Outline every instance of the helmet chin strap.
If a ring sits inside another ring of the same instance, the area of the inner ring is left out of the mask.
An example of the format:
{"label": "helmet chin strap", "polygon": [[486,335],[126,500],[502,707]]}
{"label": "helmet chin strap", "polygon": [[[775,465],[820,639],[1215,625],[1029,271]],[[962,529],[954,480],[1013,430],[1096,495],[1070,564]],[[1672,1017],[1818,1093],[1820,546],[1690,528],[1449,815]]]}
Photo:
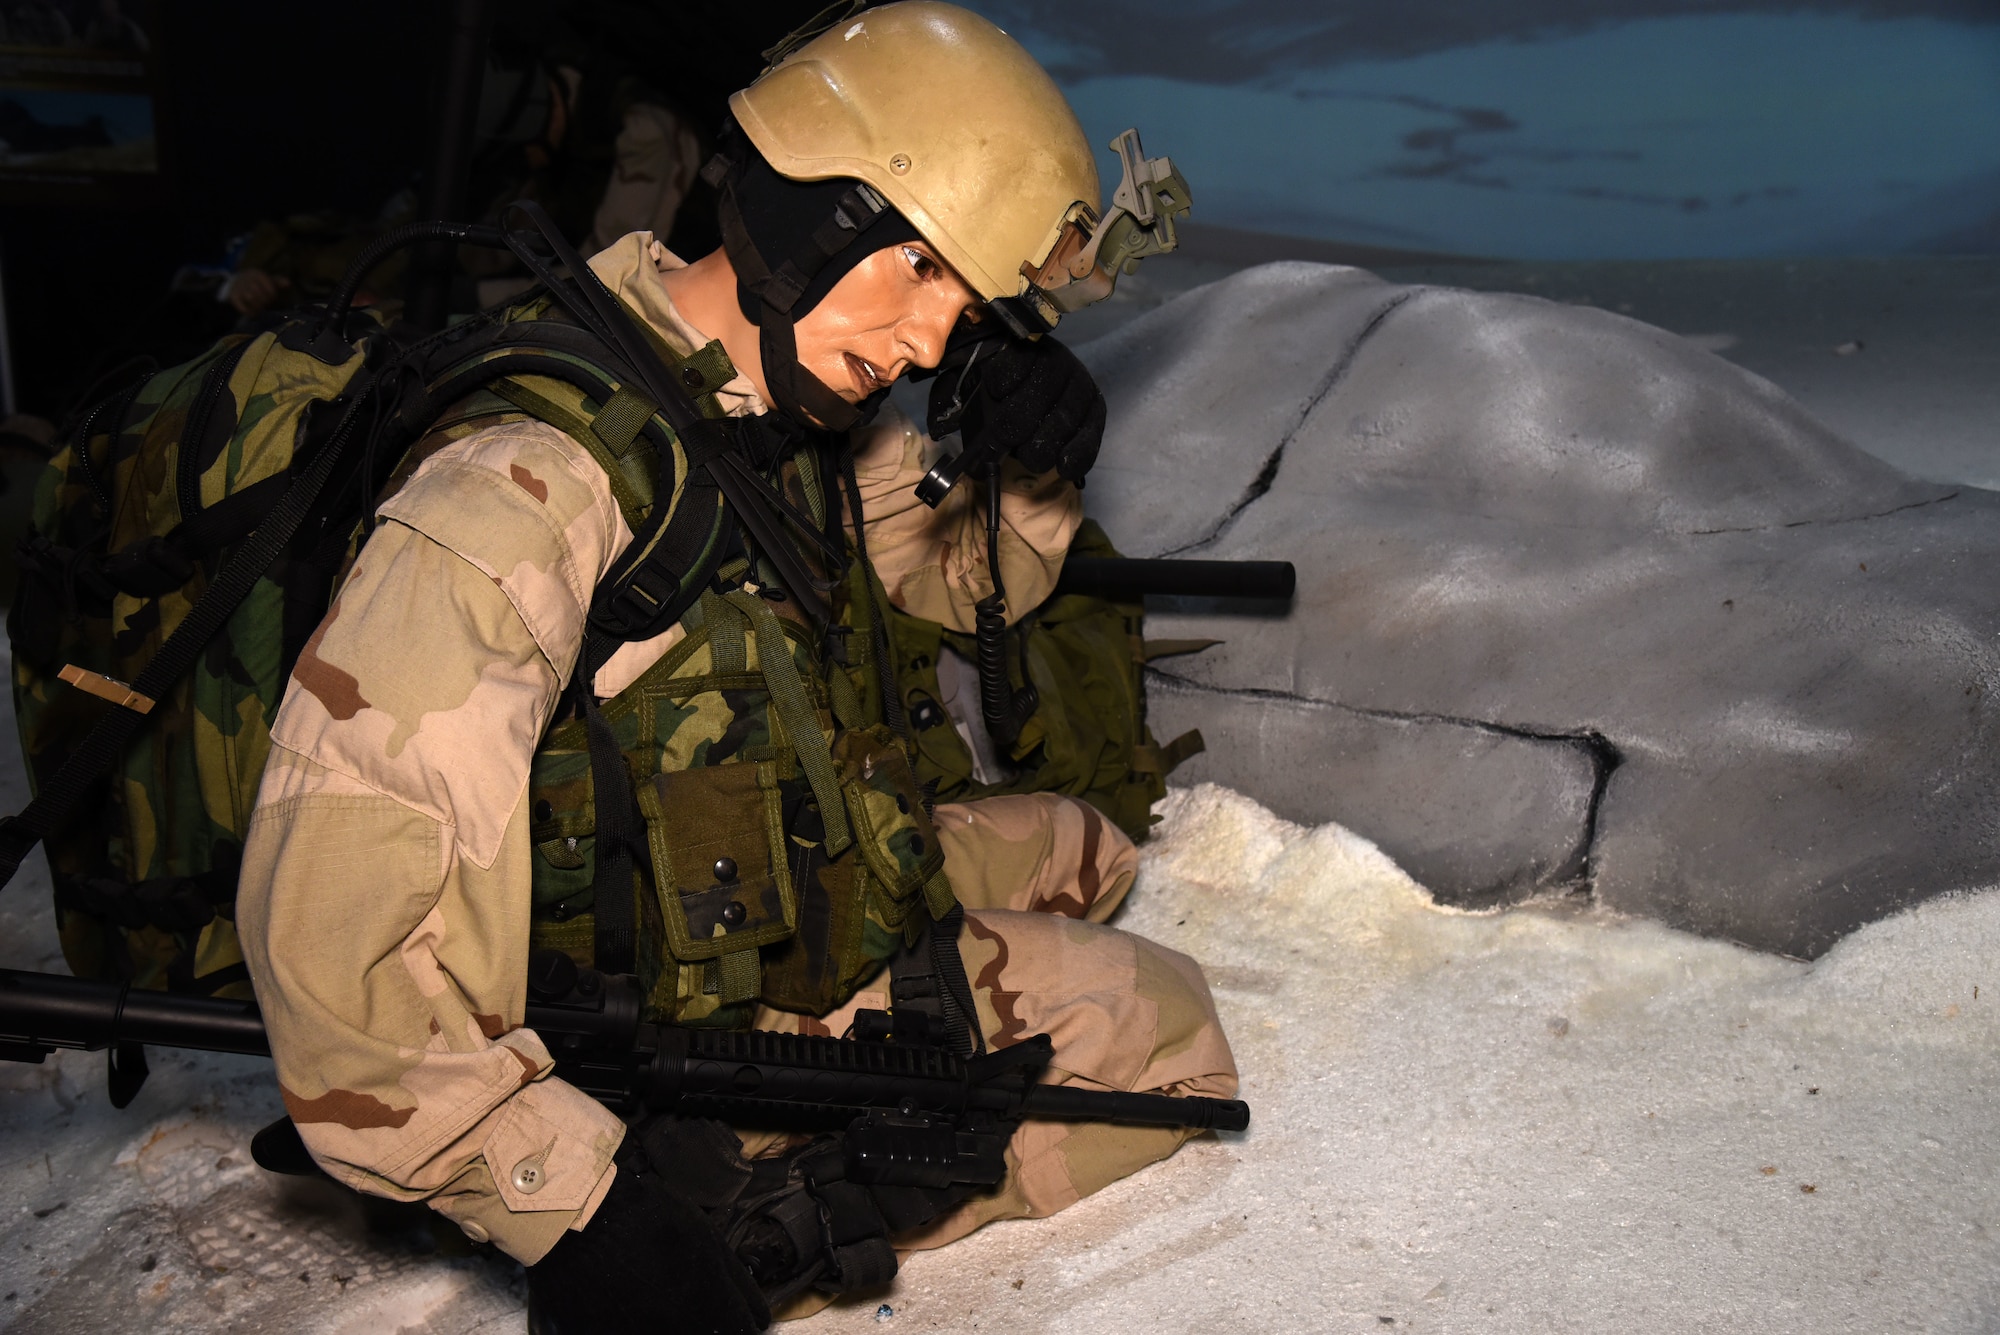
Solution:
{"label": "helmet chin strap", "polygon": [[[746,318],[759,327],[762,370],[773,408],[801,425],[840,433],[870,420],[888,394],[885,389],[851,405],[799,361],[795,325],[852,267],[882,248],[919,237],[914,228],[869,186],[854,180],[795,182],[777,175],[741,135],[730,135],[702,175],[719,191],[718,217],[726,251],[737,276],[739,305]],[[789,248],[791,254],[773,266],[768,254]],[[766,232],[762,245],[754,232]]]}
{"label": "helmet chin strap", "polygon": [[887,391],[879,391],[858,405],[848,403],[797,359],[794,323],[789,315],[772,312],[767,308],[759,324],[762,371],[775,408],[804,425],[836,432],[849,430],[872,419]]}

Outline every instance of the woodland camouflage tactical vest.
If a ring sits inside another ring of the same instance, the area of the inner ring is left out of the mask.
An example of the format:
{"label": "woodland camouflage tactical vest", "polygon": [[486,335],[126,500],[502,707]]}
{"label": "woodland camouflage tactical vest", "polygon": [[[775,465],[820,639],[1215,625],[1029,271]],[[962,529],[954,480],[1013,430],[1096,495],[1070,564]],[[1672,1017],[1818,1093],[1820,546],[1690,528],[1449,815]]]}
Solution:
{"label": "woodland camouflage tactical vest", "polygon": [[[768,599],[739,586],[749,569],[739,556],[681,620],[687,636],[603,708],[630,775],[645,833],[644,853],[635,860],[639,972],[652,1019],[711,1026],[746,1026],[757,1001],[808,1014],[834,1009],[953,902],[927,800],[897,734],[866,716],[850,677],[828,664],[815,633],[784,598]],[[550,729],[533,762],[529,792],[534,875],[533,942],[591,964],[595,952],[596,800],[585,720],[573,716]],[[654,504],[653,474],[683,476],[681,464],[642,457],[635,419],[561,381],[529,375],[499,380],[449,413],[398,469],[399,479],[443,444],[489,426],[531,418],[556,426],[585,447],[606,471],[629,527],[637,533]],[[778,468],[784,491],[826,531],[838,535],[837,464],[808,447]],[[719,386],[735,375],[718,343],[685,358],[655,348],[690,383]],[[710,394],[696,401],[706,417],[721,413]]]}

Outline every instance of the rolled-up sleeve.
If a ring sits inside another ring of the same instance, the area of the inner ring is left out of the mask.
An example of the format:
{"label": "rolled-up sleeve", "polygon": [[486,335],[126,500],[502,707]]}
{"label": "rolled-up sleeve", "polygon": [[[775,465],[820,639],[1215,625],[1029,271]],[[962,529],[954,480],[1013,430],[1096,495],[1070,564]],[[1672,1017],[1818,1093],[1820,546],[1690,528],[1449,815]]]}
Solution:
{"label": "rolled-up sleeve", "polygon": [[372,1193],[428,1202],[471,1235],[531,1264],[590,1214],[609,1186],[624,1125],[604,1107],[550,1074],[555,1064],[539,1038],[523,1026],[532,875],[526,806],[528,766],[578,651],[584,606],[623,528],[595,465],[559,432],[530,423],[471,436],[426,462],[392,504],[323,623],[301,654],[273,732],[273,748],[246,844],[237,919],[269,1034],[286,1105],[313,1155],[335,1178]]}
{"label": "rolled-up sleeve", "polygon": [[[973,631],[975,605],[992,591],[987,558],[985,482],[967,478],[934,511],[917,499],[914,487],[934,461],[938,449],[908,417],[889,406],[856,442],[856,479],[862,500],[869,557],[892,602],[904,611],[960,632]],[[1052,592],[1082,517],[1081,492],[1054,473],[1030,474],[1010,457],[1002,467],[999,553],[1010,624],[1034,609]]]}

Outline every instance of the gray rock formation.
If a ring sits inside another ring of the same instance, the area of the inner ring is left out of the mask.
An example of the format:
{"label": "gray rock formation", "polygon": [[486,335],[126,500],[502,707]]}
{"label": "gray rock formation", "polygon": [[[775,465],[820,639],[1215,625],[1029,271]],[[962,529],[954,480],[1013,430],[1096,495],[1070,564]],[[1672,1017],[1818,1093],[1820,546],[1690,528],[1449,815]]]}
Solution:
{"label": "gray rock formation", "polygon": [[1287,615],[1254,617],[1189,604],[1154,612],[1151,634],[1223,636],[1223,647],[1165,662],[1152,681],[1157,732],[1200,725],[1210,745],[1180,776],[1227,782],[1295,820],[1337,819],[1376,841],[1446,901],[1481,905],[1568,887],[1612,907],[1771,950],[1813,957],[1851,928],[1922,897],[2000,880],[2000,757],[1991,695],[2000,678],[2000,493],[1919,482],[1837,438],[1773,386],[1666,332],[1604,312],[1522,297],[1392,285],[1357,270],[1288,263],[1260,268],[1191,293],[1082,348],[1111,401],[1112,429],[1086,501],[1128,554],[1292,558],[1300,593]]}

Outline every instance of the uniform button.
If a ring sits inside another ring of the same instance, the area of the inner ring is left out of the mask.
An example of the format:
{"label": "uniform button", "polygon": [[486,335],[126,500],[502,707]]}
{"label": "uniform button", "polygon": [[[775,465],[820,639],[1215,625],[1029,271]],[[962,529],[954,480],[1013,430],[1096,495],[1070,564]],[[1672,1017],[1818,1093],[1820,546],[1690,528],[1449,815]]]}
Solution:
{"label": "uniform button", "polygon": [[728,857],[723,857],[716,860],[713,866],[713,873],[716,880],[723,883],[732,883],[738,878],[738,867],[734,860]]}
{"label": "uniform button", "polygon": [[465,1221],[461,1223],[462,1232],[474,1243],[481,1244],[488,1242],[490,1238],[488,1230],[482,1225],[475,1221]]}
{"label": "uniform button", "polygon": [[906,795],[898,793],[895,800],[900,813],[907,814],[910,810],[910,804]]}
{"label": "uniform button", "polygon": [[535,803],[533,810],[533,819],[538,822],[549,822],[553,817],[553,809],[551,803],[547,800],[540,800]]}
{"label": "uniform button", "polygon": [[546,1181],[546,1175],[540,1158],[536,1157],[524,1160],[515,1166],[512,1175],[512,1182],[515,1188],[524,1194],[533,1194],[539,1191]]}
{"label": "uniform button", "polygon": [[927,847],[926,842],[921,835],[911,837],[910,846],[913,854],[920,857],[924,855]]}
{"label": "uniform button", "polygon": [[557,923],[566,922],[571,916],[571,910],[565,902],[559,902],[551,909],[551,916]]}
{"label": "uniform button", "polygon": [[743,923],[748,913],[741,902],[733,900],[722,909],[721,917],[723,922],[728,926],[732,928],[739,926]]}
{"label": "uniform button", "polygon": [[705,381],[702,372],[694,366],[684,366],[681,372],[681,378],[685,386],[690,389],[699,390],[704,386]]}

